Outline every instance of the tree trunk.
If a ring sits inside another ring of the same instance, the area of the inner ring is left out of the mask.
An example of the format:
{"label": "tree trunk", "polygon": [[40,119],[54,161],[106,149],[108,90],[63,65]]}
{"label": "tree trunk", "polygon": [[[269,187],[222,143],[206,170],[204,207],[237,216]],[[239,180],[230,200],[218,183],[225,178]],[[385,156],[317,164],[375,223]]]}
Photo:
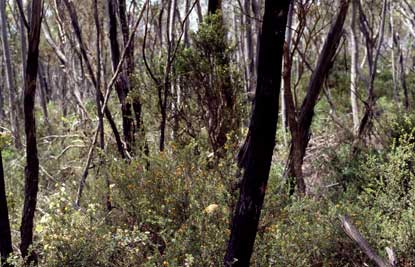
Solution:
{"label": "tree trunk", "polygon": [[43,66],[41,62],[39,62],[38,72],[38,76],[40,88],[40,100],[46,126],[48,131],[50,131],[50,126],[48,113],[47,104],[47,96],[46,98],[47,87],[48,85],[46,81],[45,74]]}
{"label": "tree trunk", "polygon": [[104,134],[104,129],[103,116],[101,108],[101,101],[100,96],[101,88],[100,90],[101,82],[101,47],[100,43],[101,39],[101,30],[98,11],[98,0],[94,0],[93,7],[94,18],[96,33],[96,54],[97,60],[96,65],[97,63],[96,76],[96,93],[95,91],[96,98],[95,100],[96,102],[98,119],[99,123],[99,146],[103,151],[105,147]]}
{"label": "tree trunk", "polygon": [[16,148],[21,148],[22,144],[21,144],[17,114],[17,110],[16,108],[18,105],[16,101],[17,89],[14,83],[12,69],[9,42],[8,44],[7,25],[7,21],[5,11],[6,4],[6,0],[0,0],[0,16],[2,40],[3,56],[5,60],[5,64],[6,78],[9,95],[9,110],[11,129],[13,135],[14,143]]}
{"label": "tree trunk", "polygon": [[36,207],[38,187],[39,169],[39,164],[37,152],[36,130],[34,108],[38,67],[40,32],[42,16],[42,0],[32,0],[32,10],[29,37],[29,43],[26,74],[24,98],[25,131],[26,135],[26,156],[27,164],[25,170],[25,196],[22,220],[20,229],[21,233],[21,242],[20,249],[23,256],[28,264],[36,262],[36,255],[34,251],[29,254],[29,248],[32,243],[33,237],[33,233],[34,215]]}
{"label": "tree trunk", "polygon": [[398,104],[399,99],[398,94],[398,88],[396,74],[396,64],[395,47],[397,44],[395,36],[395,30],[394,19],[392,13],[392,4],[390,4],[390,18],[389,22],[390,28],[390,35],[391,55],[391,67],[393,86],[393,93],[394,99]]}
{"label": "tree trunk", "polygon": [[208,0],[208,14],[214,14],[218,11],[221,10],[221,6],[222,2],[221,0]]}
{"label": "tree trunk", "polygon": [[359,127],[358,97],[358,61],[359,61],[358,57],[358,53],[359,45],[358,47],[357,24],[357,13],[358,9],[356,2],[356,0],[352,0],[352,11],[351,18],[352,20],[351,25],[350,38],[351,60],[351,73],[350,75],[351,79],[351,83],[350,87],[351,91],[351,101],[353,124],[353,131],[356,135]]}
{"label": "tree trunk", "polygon": [[[25,24],[26,23],[27,23],[26,19],[24,15],[24,11],[23,7],[22,0],[17,0],[19,8],[23,10],[20,12],[19,21],[20,38],[21,42],[21,48],[22,68],[22,79],[24,80],[26,79],[25,75],[26,67],[27,47],[27,30]],[[25,89],[21,90],[24,91],[24,90]]]}
{"label": "tree trunk", "polygon": [[[184,46],[187,48],[191,47],[190,46],[189,30],[190,24],[190,20],[188,19],[186,19],[184,26]],[[188,13],[190,9],[190,0],[185,0],[185,14],[189,14]]]}
{"label": "tree trunk", "polygon": [[249,266],[250,258],[252,253],[261,211],[264,199],[270,169],[273,151],[275,144],[275,138],[278,116],[278,99],[281,82],[281,74],[283,51],[287,18],[290,1],[286,0],[282,1],[266,0],[260,44],[258,64],[258,79],[249,132],[244,145],[239,154],[239,165],[245,169],[240,188],[240,194],[232,221],[231,233],[224,261],[224,266]]}
{"label": "tree trunk", "polygon": [[[294,9],[294,5],[295,4],[291,3],[289,9],[286,34],[285,40],[286,44],[284,51],[283,77],[282,81],[281,92],[281,114],[283,133],[284,141],[284,145],[287,145],[287,130],[288,126],[287,115],[287,103],[285,90],[289,90],[288,94],[291,94],[291,73],[292,67],[291,50],[292,28],[293,13]],[[295,107],[290,111],[295,117],[295,112],[296,108]]]}
{"label": "tree trunk", "polygon": [[249,92],[254,92],[255,88],[256,80],[255,56],[254,49],[254,33],[253,29],[255,29],[251,18],[252,16],[250,10],[251,5],[250,0],[245,0],[245,11],[248,15],[245,16],[246,22],[246,45],[248,61],[248,70],[249,70],[248,74],[250,78],[249,85]]}
{"label": "tree trunk", "polygon": [[[126,47],[129,37],[130,33],[127,18],[126,9],[126,5],[125,0],[119,0],[119,15],[121,24],[122,36],[123,34],[124,47]],[[127,68],[126,70],[128,77],[127,81],[128,85],[128,91],[132,90],[131,89],[131,83],[135,65],[134,62],[134,35],[126,53],[126,64]],[[134,128],[134,132],[139,132],[140,130],[142,117],[141,119],[141,104],[140,100],[138,96],[134,96],[132,99],[132,108],[134,112],[134,116],[136,123]]]}
{"label": "tree trunk", "polygon": [[4,172],[3,167],[2,160],[1,147],[0,149],[0,258],[0,266],[6,267],[10,266],[5,263],[7,258],[9,257],[13,250],[12,248],[12,244],[10,226],[7,202],[5,186]]}
{"label": "tree trunk", "polygon": [[[127,150],[131,152],[131,148],[133,141],[133,124],[131,108],[131,104],[127,102],[127,98],[129,91],[129,82],[127,74],[123,70],[120,76],[115,85],[115,87],[121,106],[122,119],[123,131],[124,138],[127,146]],[[117,31],[116,4],[115,0],[108,0],[109,30],[109,38],[111,51],[111,55],[113,71],[114,72],[120,60],[120,50],[118,40]]]}
{"label": "tree trunk", "polygon": [[409,99],[408,88],[406,82],[405,66],[404,61],[403,53],[402,48],[400,44],[400,39],[398,34],[397,33],[396,40],[397,38],[397,43],[399,55],[399,69],[400,81],[404,94],[404,107],[407,112],[409,109],[409,104],[410,106]]}
{"label": "tree trunk", "polygon": [[[310,129],[314,114],[314,108],[316,104],[323,87],[323,83],[325,80],[333,63],[335,54],[343,32],[343,27],[349,4],[349,0],[342,0],[338,15],[331,27],[319,56],[316,68],[314,70],[308,85],[306,96],[302,104],[299,115],[296,121],[296,126],[290,126],[292,137],[292,141],[290,153],[288,159],[288,163],[286,171],[286,177],[291,181],[290,193],[295,192],[292,186],[294,180],[296,181],[299,195],[305,194],[306,190],[304,179],[301,175],[301,168],[310,136]],[[293,121],[290,119],[289,123]]]}

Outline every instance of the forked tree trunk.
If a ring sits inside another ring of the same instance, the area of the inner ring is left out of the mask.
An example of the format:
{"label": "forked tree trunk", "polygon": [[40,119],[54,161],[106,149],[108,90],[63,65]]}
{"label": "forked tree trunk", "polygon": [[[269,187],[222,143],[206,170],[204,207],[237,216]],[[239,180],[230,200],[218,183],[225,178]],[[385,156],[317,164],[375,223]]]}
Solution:
{"label": "forked tree trunk", "polygon": [[[289,119],[289,123],[295,122],[295,125],[290,125],[290,129],[292,134],[292,141],[286,172],[286,176],[290,182],[290,192],[291,194],[295,191],[293,185],[297,182],[298,193],[301,195],[305,194],[306,190],[304,179],[301,170],[306,150],[310,136],[310,129],[314,114],[314,109],[323,87],[323,83],[325,80],[333,63],[335,54],[337,50],[338,45],[343,34],[343,27],[349,4],[349,0],[341,0],[340,9],[336,18],[331,27],[319,56],[318,61],[310,80],[305,98],[302,104],[298,118],[294,121]],[[288,101],[294,103],[292,98]]]}
{"label": "forked tree trunk", "polygon": [[5,263],[7,258],[9,257],[13,250],[12,248],[12,244],[10,226],[7,202],[5,186],[4,172],[3,167],[2,160],[1,147],[0,150],[0,266],[6,267],[10,266]]}
{"label": "forked tree trunk", "polygon": [[34,217],[36,206],[38,189],[39,167],[39,163],[37,153],[37,145],[34,108],[36,89],[36,82],[38,70],[39,45],[42,14],[42,0],[33,0],[32,3],[28,53],[24,97],[24,110],[25,122],[26,144],[26,156],[27,164],[25,170],[25,195],[22,219],[20,230],[21,232],[21,242],[20,249],[23,257],[28,265],[36,262],[36,255],[34,251],[29,254],[29,249],[33,240],[33,233]]}
{"label": "forked tree trunk", "polygon": [[226,254],[224,260],[224,266],[244,267],[249,265],[265,194],[275,142],[275,138],[278,116],[278,99],[281,82],[281,69],[287,17],[290,1],[286,0],[279,1],[271,0],[266,0],[260,44],[258,64],[258,79],[249,132],[244,145],[239,154],[239,165],[244,168],[244,173],[240,188],[240,195],[233,215],[231,233]]}

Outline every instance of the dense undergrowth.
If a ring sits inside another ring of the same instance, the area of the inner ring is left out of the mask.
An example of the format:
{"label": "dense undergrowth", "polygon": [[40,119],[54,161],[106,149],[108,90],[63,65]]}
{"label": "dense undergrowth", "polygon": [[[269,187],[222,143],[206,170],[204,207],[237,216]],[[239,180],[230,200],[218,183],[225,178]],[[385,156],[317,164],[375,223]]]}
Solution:
{"label": "dense undergrowth", "polygon": [[[115,150],[99,151],[99,156],[94,160],[80,209],[75,208],[74,203],[79,179],[88,146],[88,140],[79,133],[62,137],[50,137],[41,143],[41,185],[36,220],[34,249],[38,250],[40,266],[220,266],[229,233],[231,212],[237,197],[238,170],[235,165],[234,156],[238,147],[237,143],[228,143],[225,157],[219,161],[210,153],[207,140],[193,141],[186,145],[169,143],[167,151],[160,153],[154,152],[149,156],[138,154],[130,163],[117,158]],[[385,256],[385,247],[393,248],[399,260],[399,266],[413,266],[415,257],[414,228],[413,224],[415,192],[413,167],[415,155],[413,117],[396,118],[384,134],[390,137],[381,149],[363,148],[356,157],[351,158],[351,145],[346,142],[336,144],[334,148],[323,150],[315,164],[325,171],[320,171],[322,183],[319,193],[302,198],[288,196],[286,185],[282,178],[285,146],[279,145],[272,169],[252,262],[252,266],[361,266],[365,263],[371,264],[366,257],[343,232],[340,226],[339,216],[347,214],[380,255]],[[21,195],[24,158],[9,146],[3,149],[14,244],[19,244],[18,230],[22,203]],[[109,212],[106,203],[110,200],[112,208]],[[62,149],[72,145],[64,154]],[[19,261],[17,254],[11,261]],[[330,188],[323,185],[336,184]]]}

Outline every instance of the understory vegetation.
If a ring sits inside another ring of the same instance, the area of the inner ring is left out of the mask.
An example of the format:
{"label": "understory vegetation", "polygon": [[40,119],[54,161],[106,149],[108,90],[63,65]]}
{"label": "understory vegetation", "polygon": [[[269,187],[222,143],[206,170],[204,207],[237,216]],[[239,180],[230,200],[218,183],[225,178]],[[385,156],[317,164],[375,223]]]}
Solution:
{"label": "understory vegetation", "polygon": [[[238,149],[238,143],[226,143],[226,157],[218,161],[212,156],[207,137],[202,135],[188,144],[169,143],[166,151],[147,156],[143,154],[128,162],[122,161],[112,149],[100,152],[92,164],[81,210],[73,206],[88,145],[88,138],[81,132],[74,130],[62,137],[58,129],[40,142],[41,181],[36,220],[34,249],[39,252],[39,260],[42,266],[220,266],[223,259],[223,252],[229,233],[231,214],[237,198],[238,169],[233,159]],[[383,127],[378,129],[385,143],[377,144],[378,149],[365,148],[355,159],[350,157],[352,144],[347,142],[347,133],[340,129],[333,143],[324,143],[306,166],[318,174],[310,183],[313,193],[303,198],[289,196],[286,183],[282,178],[286,148],[283,144],[282,129],[278,134],[280,152],[274,157],[268,189],[251,266],[354,266],[366,263],[368,259],[341,229],[339,215],[347,214],[376,250],[385,255],[385,247],[393,247],[401,266],[414,266],[415,230],[413,225],[415,196],[414,186],[415,132],[413,116],[396,116],[386,107],[379,121]],[[2,146],[8,192],[8,201],[13,232],[13,240],[17,242],[22,201],[24,157],[10,146],[10,137],[2,135]],[[80,122],[75,118],[66,118],[57,124],[74,127]],[[52,122],[61,120],[58,113],[50,106]],[[330,131],[317,134],[312,140],[328,136]],[[108,199],[114,208],[108,212],[106,205]],[[11,261],[20,259],[17,254]]]}

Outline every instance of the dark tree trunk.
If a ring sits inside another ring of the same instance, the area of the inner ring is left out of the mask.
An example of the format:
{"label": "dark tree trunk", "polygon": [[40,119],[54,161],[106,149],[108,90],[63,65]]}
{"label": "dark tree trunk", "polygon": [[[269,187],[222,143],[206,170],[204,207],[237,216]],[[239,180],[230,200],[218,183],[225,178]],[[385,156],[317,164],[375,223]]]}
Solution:
{"label": "dark tree trunk", "polygon": [[9,218],[8,213],[8,209],[6,195],[5,184],[4,173],[2,161],[1,147],[0,150],[0,255],[1,257],[0,262],[0,266],[6,267],[8,266],[5,262],[6,260],[12,252],[12,244],[10,226]]}
{"label": "dark tree trunk", "polygon": [[25,195],[22,219],[20,230],[21,232],[21,242],[20,249],[23,256],[28,264],[36,262],[36,255],[33,250],[29,255],[29,248],[33,240],[33,233],[34,215],[36,207],[38,187],[39,169],[39,163],[37,153],[37,145],[34,108],[36,88],[36,82],[38,70],[39,45],[42,14],[42,0],[33,0],[32,3],[28,53],[24,97],[24,112],[25,122],[26,144],[26,156],[27,164],[25,170]]}
{"label": "dark tree trunk", "polygon": [[208,14],[214,14],[218,11],[221,10],[221,2],[223,1],[219,0],[209,0],[208,3]]}
{"label": "dark tree trunk", "polygon": [[[127,150],[130,151],[133,140],[133,124],[131,108],[131,104],[126,101],[129,90],[128,77],[123,70],[115,85],[115,88],[121,105],[122,121],[124,138],[127,145]],[[120,60],[120,50],[118,41],[117,30],[116,4],[115,0],[108,0],[109,29],[109,33],[111,56],[113,69],[114,73]]]}
{"label": "dark tree trunk", "polygon": [[[333,63],[335,54],[337,50],[338,45],[343,34],[343,28],[349,4],[349,0],[341,1],[341,6],[336,19],[332,25],[319,56],[318,61],[307,88],[307,93],[301,107],[299,117],[295,120],[289,119],[289,124],[295,123],[295,126],[290,125],[290,129],[292,134],[292,139],[291,148],[288,160],[286,175],[291,182],[290,191],[291,195],[294,192],[293,181],[296,181],[299,193],[304,194],[306,190],[305,184],[302,175],[301,168],[310,136],[310,129],[314,114],[314,108],[317,102],[323,87],[323,83],[325,80]],[[291,104],[292,100],[287,101],[287,106]]]}
{"label": "dark tree trunk", "polygon": [[[125,0],[119,0],[119,14],[124,44],[124,47],[126,47],[130,35],[126,11],[126,5]],[[135,64],[134,63],[134,36],[132,36],[131,42],[126,53],[126,60],[128,80],[128,91],[130,91],[132,87],[131,86],[132,75],[134,71]],[[139,97],[135,96],[132,100],[132,108],[134,112],[134,116],[136,123],[134,128],[135,132],[140,131],[141,123],[141,103]]]}
{"label": "dark tree trunk", "polygon": [[278,116],[278,104],[281,81],[281,73],[284,41],[287,18],[290,1],[286,0],[278,1],[266,0],[260,44],[258,64],[258,79],[250,126],[247,138],[244,145],[239,154],[239,165],[245,169],[240,189],[240,196],[234,213],[230,238],[224,262],[224,266],[249,266],[250,259],[252,252],[267,184],[275,142],[275,138]]}
{"label": "dark tree trunk", "polygon": [[97,108],[97,112],[99,123],[99,146],[103,151],[105,146],[104,135],[104,127],[103,118],[100,95],[101,89],[100,90],[101,82],[101,48],[100,44],[101,36],[101,30],[98,11],[98,1],[94,0],[93,7],[94,19],[96,31],[96,54],[97,58],[96,81],[96,100],[95,98]]}
{"label": "dark tree trunk", "polygon": [[47,94],[48,88],[47,90],[48,85],[46,79],[44,69],[42,63],[39,62],[38,74],[40,89],[40,100],[43,113],[44,117],[44,121],[46,125],[48,131],[50,131],[50,126],[48,113],[47,104]]}

